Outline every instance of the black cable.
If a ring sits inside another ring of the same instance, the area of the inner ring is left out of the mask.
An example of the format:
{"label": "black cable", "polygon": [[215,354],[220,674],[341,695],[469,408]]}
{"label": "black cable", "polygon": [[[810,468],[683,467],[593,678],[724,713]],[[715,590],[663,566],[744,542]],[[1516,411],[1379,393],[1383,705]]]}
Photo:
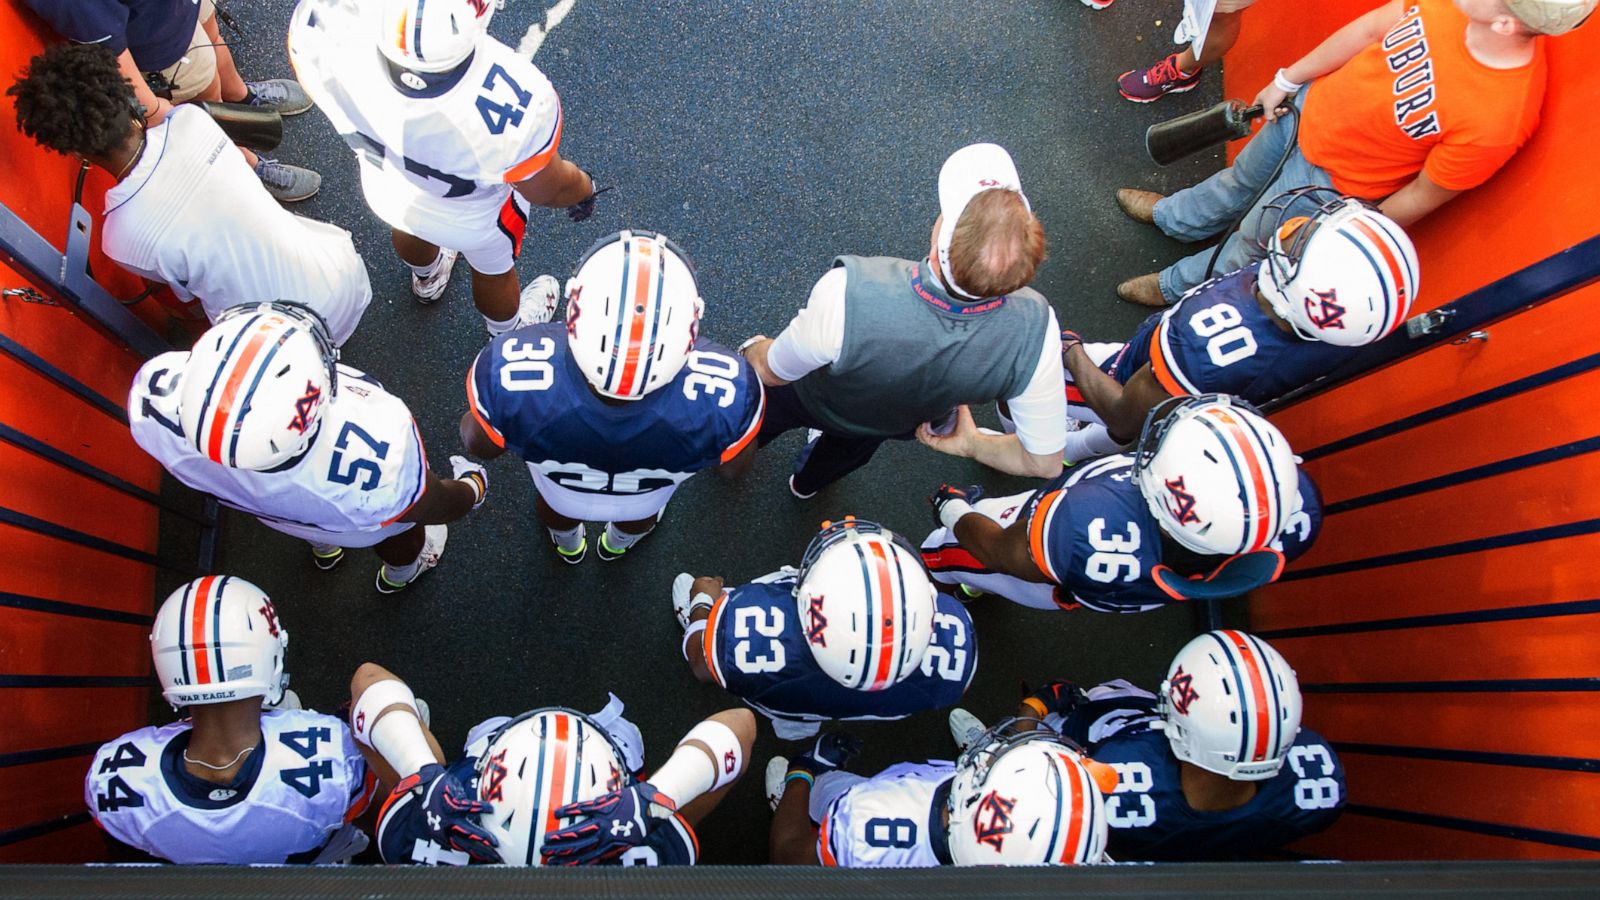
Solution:
{"label": "black cable", "polygon": [[1209,261],[1203,280],[1211,279],[1223,248],[1229,239],[1241,226],[1243,221],[1255,207],[1267,191],[1277,180],[1290,157],[1298,145],[1298,109],[1292,100],[1287,99],[1278,106],[1286,112],[1283,114],[1293,118],[1292,132],[1283,152],[1272,173],[1261,185],[1245,206],[1244,211],[1240,215],[1221,236]]}

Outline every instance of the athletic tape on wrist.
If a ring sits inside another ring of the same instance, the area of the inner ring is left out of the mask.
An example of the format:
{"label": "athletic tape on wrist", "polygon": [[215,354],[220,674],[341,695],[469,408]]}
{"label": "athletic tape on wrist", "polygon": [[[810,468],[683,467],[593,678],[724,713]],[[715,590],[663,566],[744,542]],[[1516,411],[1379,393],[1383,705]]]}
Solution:
{"label": "athletic tape on wrist", "polygon": [[697,640],[706,628],[706,620],[701,620],[690,624],[684,634],[680,649],[685,660],[689,659],[688,649],[690,645],[691,641]]}
{"label": "athletic tape on wrist", "polygon": [[479,507],[486,496],[487,484],[482,474],[475,471],[470,471],[460,476],[455,480],[467,483],[474,493],[474,508]]}
{"label": "athletic tape on wrist", "polygon": [[946,502],[940,507],[939,514],[940,522],[947,528],[953,530],[959,520],[966,515],[974,511],[970,503],[964,500],[955,499]]}
{"label": "athletic tape on wrist", "polygon": [[396,679],[385,679],[369,686],[352,705],[350,712],[350,726],[356,741],[372,749],[371,730],[377,723],[383,711],[389,706],[400,705],[407,707],[420,719],[414,693],[405,683]]}

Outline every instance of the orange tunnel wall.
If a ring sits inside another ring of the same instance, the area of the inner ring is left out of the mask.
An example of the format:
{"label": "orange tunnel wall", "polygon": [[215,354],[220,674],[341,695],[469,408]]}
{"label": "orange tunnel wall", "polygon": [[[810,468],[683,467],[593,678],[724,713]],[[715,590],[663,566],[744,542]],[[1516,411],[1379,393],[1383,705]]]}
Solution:
{"label": "orange tunnel wall", "polygon": [[[1600,415],[1600,334],[1594,326],[1600,283],[1553,298],[1529,292],[1530,307],[1483,327],[1489,339],[1440,344],[1283,410],[1274,416],[1325,493],[1330,512],[1317,546],[1280,583],[1251,599],[1251,626],[1286,654],[1306,687],[1305,722],[1336,743],[1348,768],[1350,812],[1331,830],[1295,847],[1304,854],[1349,858],[1600,858],[1600,653],[1600,455]],[[1591,134],[1600,93],[1591,62],[1600,52],[1600,24],[1592,22],[1572,34],[1546,41],[1551,71],[1540,129],[1488,184],[1457,199],[1412,229],[1422,265],[1418,312],[1450,303],[1600,233],[1600,179],[1595,176]],[[1374,4],[1339,0],[1317,3],[1262,0],[1246,14],[1243,38],[1224,63],[1226,94],[1248,100],[1282,67]]]}
{"label": "orange tunnel wall", "polygon": [[[148,722],[150,660],[147,639],[156,576],[153,567],[8,524],[0,524],[0,542],[6,549],[0,576],[0,792],[0,862],[69,862],[94,858],[100,846],[81,800],[84,771],[97,744]],[[0,423],[149,491],[160,490],[160,468],[134,445],[124,423],[0,353]],[[0,441],[0,507],[149,553],[157,549],[156,507],[54,464],[7,441]],[[121,408],[140,359],[65,309],[6,298],[0,305],[0,336],[25,347]],[[65,246],[76,161],[43,151],[16,130],[10,98],[0,100],[0,199],[59,250]],[[0,5],[0,68],[6,83],[51,37],[19,0],[8,0]],[[143,286],[96,250],[91,255],[93,270],[114,296],[133,297]],[[97,215],[109,178],[96,171],[85,186],[85,205]],[[0,288],[27,286],[22,275],[0,263]],[[158,305],[147,300],[137,311],[156,322],[165,318]]]}

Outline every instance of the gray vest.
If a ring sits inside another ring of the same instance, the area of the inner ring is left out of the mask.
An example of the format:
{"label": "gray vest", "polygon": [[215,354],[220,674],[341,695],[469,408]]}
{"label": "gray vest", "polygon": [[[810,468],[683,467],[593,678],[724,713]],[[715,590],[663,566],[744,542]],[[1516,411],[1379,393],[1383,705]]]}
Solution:
{"label": "gray vest", "polygon": [[896,258],[841,256],[833,264],[847,269],[844,340],[838,360],[812,372],[793,385],[799,399],[826,432],[843,436],[886,437],[905,435],[924,422],[940,419],[958,405],[983,403],[1020,396],[1039,365],[1050,316],[1048,300],[1027,287],[998,300],[961,303],[950,296],[926,264]]}

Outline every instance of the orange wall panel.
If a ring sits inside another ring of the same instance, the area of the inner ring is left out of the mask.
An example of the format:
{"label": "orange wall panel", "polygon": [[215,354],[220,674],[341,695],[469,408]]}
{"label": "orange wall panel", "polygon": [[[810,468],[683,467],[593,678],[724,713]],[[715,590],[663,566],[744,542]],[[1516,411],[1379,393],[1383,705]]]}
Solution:
{"label": "orange wall panel", "polygon": [[16,844],[0,847],[0,864],[15,864],[66,863],[81,862],[87,859],[104,859],[107,854],[104,833],[92,822],[87,821],[69,828]]}
{"label": "orange wall panel", "polygon": [[84,807],[82,791],[86,772],[92,758],[92,752],[81,756],[26,765],[0,768],[0,792],[10,800],[0,807],[0,831],[27,825],[57,816],[80,812]]}
{"label": "orange wall panel", "polygon": [[1505,859],[1571,860],[1600,860],[1600,853],[1571,848],[1509,839],[1347,813],[1328,830],[1291,845],[1291,850],[1316,856],[1366,860],[1405,860],[1418,858],[1416,848],[1427,847],[1426,858],[1441,860]]}
{"label": "orange wall panel", "polygon": [[9,608],[0,606],[0,674],[141,676],[150,674],[152,665],[148,641],[149,627]]}
{"label": "orange wall panel", "polygon": [[1272,645],[1292,661],[1303,683],[1466,680],[1588,677],[1594,673],[1595,636],[1600,634],[1600,614],[1372,632],[1353,637],[1346,635],[1275,639]]}
{"label": "orange wall panel", "polygon": [[1512,693],[1372,694],[1344,693],[1307,695],[1303,723],[1331,741],[1449,749],[1472,749],[1504,753],[1600,759],[1600,706],[1588,695],[1577,692],[1516,692]]}
{"label": "orange wall panel", "polygon": [[1600,783],[1600,773],[1562,771],[1543,769],[1518,769],[1509,779],[1505,767],[1482,764],[1396,758],[1356,753],[1342,754],[1351,803],[1577,835],[1600,835],[1600,806],[1594,802]]}
{"label": "orange wall panel", "polygon": [[0,729],[0,753],[5,753],[72,745],[88,742],[100,743],[149,723],[149,688],[51,688],[5,689],[7,713],[25,726]]}

